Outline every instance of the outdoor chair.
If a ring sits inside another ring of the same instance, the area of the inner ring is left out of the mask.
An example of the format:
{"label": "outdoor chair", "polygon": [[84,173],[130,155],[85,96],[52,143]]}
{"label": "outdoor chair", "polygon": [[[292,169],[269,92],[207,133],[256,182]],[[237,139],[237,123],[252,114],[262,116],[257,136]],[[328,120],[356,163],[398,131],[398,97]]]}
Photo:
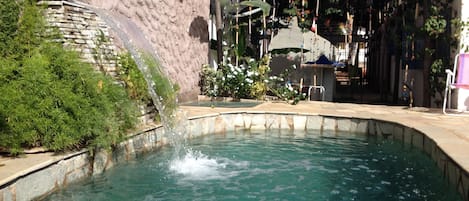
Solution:
{"label": "outdoor chair", "polygon": [[325,87],[318,85],[320,86],[316,85],[309,85],[308,88],[308,98],[307,96],[308,101],[311,101],[311,93],[313,89],[319,89],[319,93],[322,94],[321,99],[323,102],[325,99]]}
{"label": "outdoor chair", "polygon": [[303,86],[303,78],[301,78],[300,83],[300,92],[301,92],[303,87],[305,87],[307,90],[307,101],[311,101],[311,97],[313,91],[314,94],[316,92],[312,90],[318,90],[319,88],[319,92],[321,95],[321,101],[325,101],[325,87],[321,85],[317,85],[316,76],[315,74],[313,77],[312,85]]}
{"label": "outdoor chair", "polygon": [[454,62],[453,70],[447,69],[446,70],[447,75],[445,92],[444,96],[443,105],[443,113],[447,115],[447,109],[451,107],[451,100],[452,90],[457,89],[469,89],[469,53],[462,53],[457,55],[456,56]]}

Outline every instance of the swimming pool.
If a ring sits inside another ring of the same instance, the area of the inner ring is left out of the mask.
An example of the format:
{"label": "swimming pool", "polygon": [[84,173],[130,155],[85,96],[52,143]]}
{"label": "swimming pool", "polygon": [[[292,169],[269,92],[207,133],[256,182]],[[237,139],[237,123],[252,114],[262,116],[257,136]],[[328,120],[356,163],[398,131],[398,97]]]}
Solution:
{"label": "swimming pool", "polygon": [[449,186],[432,160],[420,150],[404,145],[401,141],[389,140],[374,136],[353,135],[349,133],[326,135],[312,131],[275,130],[263,131],[242,131],[199,137],[189,140],[185,155],[175,157],[171,147],[164,147],[159,151],[145,155],[134,161],[119,165],[102,174],[72,185],[50,196],[45,200],[379,200],[462,200],[454,188]]}

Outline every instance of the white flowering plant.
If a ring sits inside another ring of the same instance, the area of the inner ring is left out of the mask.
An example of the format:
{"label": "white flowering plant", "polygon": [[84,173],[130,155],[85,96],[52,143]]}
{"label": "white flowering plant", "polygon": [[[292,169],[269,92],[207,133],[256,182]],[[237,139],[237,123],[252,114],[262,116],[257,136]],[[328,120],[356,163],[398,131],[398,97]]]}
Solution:
{"label": "white flowering plant", "polygon": [[269,78],[268,87],[270,92],[282,100],[286,101],[292,104],[296,104],[301,100],[303,100],[306,96],[306,94],[302,93],[299,92],[299,89],[294,88],[289,80],[290,74],[293,70],[297,67],[293,65],[289,68],[285,68],[285,70],[278,76],[270,76]]}
{"label": "white flowering plant", "polygon": [[217,88],[222,85],[221,81],[222,73],[221,71],[218,71],[214,68],[207,64],[204,64],[200,73],[200,79],[199,84],[202,95],[203,94],[209,97],[215,97],[220,96],[220,90]]}
{"label": "white flowering plant", "polygon": [[202,94],[212,97],[223,96],[229,96],[235,99],[250,98],[263,99],[267,91],[268,75],[270,68],[268,65],[268,57],[267,57],[257,61],[251,58],[243,59],[241,65],[237,66],[230,63],[221,66],[219,70],[216,70],[208,65],[204,65],[200,74],[201,78],[199,84]]}
{"label": "white flowering plant", "polygon": [[270,60],[270,56],[265,56],[259,61],[249,58],[242,61],[243,64],[236,66],[230,63],[221,66],[219,70],[217,70],[205,64],[201,73],[201,79],[200,84],[202,94],[212,97],[229,96],[235,99],[248,98],[254,98],[262,101],[268,93],[276,96],[282,100],[295,104],[305,97],[305,94],[299,93],[298,89],[294,88],[288,80],[290,76],[290,72],[294,71],[294,66],[285,69],[284,72],[277,76],[269,76],[270,70],[269,64]]}
{"label": "white flowering plant", "polygon": [[250,90],[253,83],[253,77],[252,79],[253,74],[251,70],[244,64],[238,65],[240,66],[235,66],[230,63],[223,67],[222,71],[224,76],[223,87],[224,92],[229,96],[235,99],[246,98],[250,98]]}

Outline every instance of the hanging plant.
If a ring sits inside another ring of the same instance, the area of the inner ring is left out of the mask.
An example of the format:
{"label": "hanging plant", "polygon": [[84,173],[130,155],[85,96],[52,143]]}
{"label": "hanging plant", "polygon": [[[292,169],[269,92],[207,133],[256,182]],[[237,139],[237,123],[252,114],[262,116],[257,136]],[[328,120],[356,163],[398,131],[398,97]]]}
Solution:
{"label": "hanging plant", "polygon": [[424,31],[428,33],[428,35],[434,38],[437,38],[446,31],[447,22],[443,16],[439,14],[438,10],[439,9],[434,6],[433,5],[432,10],[433,15],[428,18],[425,22],[424,27],[423,26]]}

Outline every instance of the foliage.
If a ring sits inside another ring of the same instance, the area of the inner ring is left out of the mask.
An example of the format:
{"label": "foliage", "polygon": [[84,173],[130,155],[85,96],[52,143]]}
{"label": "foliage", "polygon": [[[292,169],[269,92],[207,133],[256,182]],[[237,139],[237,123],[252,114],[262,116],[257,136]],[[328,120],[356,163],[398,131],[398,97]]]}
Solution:
{"label": "foliage", "polygon": [[254,76],[254,72],[251,71],[244,63],[239,66],[235,66],[229,63],[221,68],[224,76],[222,79],[224,84],[220,88],[230,96],[235,99],[246,98],[250,98],[250,92],[251,86],[253,82],[252,76]]}
{"label": "foliage", "polygon": [[270,70],[269,64],[270,62],[270,58],[269,56],[265,56],[258,62],[254,62],[256,61],[252,60],[250,65],[252,70],[255,72],[256,76],[253,77],[253,83],[251,87],[251,90],[250,95],[255,98],[259,100],[263,100],[268,90],[267,84],[269,83],[268,77]]}
{"label": "foliage", "polygon": [[[36,1],[22,1],[20,12],[13,10],[14,13],[21,13],[15,22],[9,20],[9,25],[16,24],[15,34],[11,35],[9,40],[2,41],[2,47],[14,47],[14,51],[1,52],[5,57],[0,57],[0,121],[0,147],[16,154],[26,147],[42,146],[57,151],[87,147],[109,147],[119,142],[124,138],[127,130],[133,128],[136,123],[136,107],[130,100],[122,87],[118,85],[109,77],[97,72],[89,65],[82,62],[77,53],[65,50],[61,45],[45,39],[44,35],[45,31],[44,20],[41,14],[41,9],[35,6]],[[1,12],[1,19],[15,20],[11,12]],[[0,35],[4,36],[12,30],[3,28]],[[0,0],[1,4],[10,6],[13,4],[5,4],[6,0]]]}
{"label": "foliage", "polygon": [[[452,24],[455,29],[454,34],[451,36],[456,40],[454,41],[458,41],[462,38],[469,38],[469,21],[462,21],[459,19],[453,19],[451,22]],[[468,44],[460,43],[460,48],[458,43],[456,46],[464,52],[469,52],[469,46]]]}
{"label": "foliage", "polygon": [[424,24],[423,28],[427,33],[430,37],[438,38],[442,34],[446,31],[447,23],[444,17],[440,14],[439,10],[436,6],[432,6],[431,11],[432,9],[432,15],[428,18],[426,20]]}
{"label": "foliage", "polygon": [[219,92],[218,87],[222,85],[221,81],[223,76],[221,71],[218,71],[210,66],[211,65],[203,65],[200,75],[200,78],[199,85],[201,88],[201,93],[208,96],[209,97],[215,97],[219,96]]}
{"label": "foliage", "polygon": [[434,95],[439,94],[441,98],[442,94],[442,93],[445,88],[445,79],[444,79],[446,75],[445,72],[445,65],[442,59],[438,59],[433,62],[433,63],[430,68],[430,74],[429,79],[431,91],[430,90],[431,96],[436,96]]}
{"label": "foliage", "polygon": [[278,76],[273,76],[269,77],[268,88],[269,91],[279,98],[294,105],[298,103],[300,100],[304,99],[306,95],[302,93],[299,93],[297,89],[293,88],[290,81],[289,82],[290,74],[291,72],[295,70],[295,66],[294,65],[284,69],[284,71]]}
{"label": "foliage", "polygon": [[154,89],[158,95],[160,99],[161,106],[163,106],[162,111],[159,111],[160,116],[163,115],[166,117],[173,117],[177,107],[177,92],[180,87],[172,83],[165,75],[161,70],[160,65],[157,60],[149,54],[142,54],[142,59],[143,57],[144,62],[148,67],[149,72],[151,75],[152,80]]}
{"label": "foliage", "polygon": [[93,71],[92,67],[81,63],[77,54],[63,50],[59,45],[46,43],[37,48],[30,57],[26,57],[20,62],[23,66],[13,65],[7,61],[1,62],[9,66],[2,66],[2,75],[8,75],[7,79],[1,79],[0,93],[4,95],[0,99],[3,106],[0,111],[6,119],[6,124],[0,135],[0,147],[13,148],[13,152],[23,147],[44,146],[56,151],[90,146],[107,147],[120,141],[125,135],[125,131],[133,127],[135,123],[135,108],[128,98],[124,90],[114,83],[111,79]]}
{"label": "foliage", "polygon": [[229,63],[220,67],[221,69],[217,70],[207,65],[203,66],[200,76],[200,85],[202,94],[212,97],[223,96],[230,96],[235,99],[246,98],[250,98],[263,99],[267,91],[268,74],[270,71],[270,67],[268,66],[269,58],[265,56],[259,63],[253,59],[249,59],[243,60],[244,63],[239,66],[235,66]]}
{"label": "foliage", "polygon": [[20,13],[20,6],[17,1],[7,0],[0,0],[0,53],[0,57],[4,58],[5,57],[10,57],[13,53],[14,48],[10,45],[14,43],[12,42],[16,36],[16,32],[18,28],[18,24]]}
{"label": "foliage", "polygon": [[207,65],[204,65],[201,74],[200,85],[202,94],[213,97],[228,95],[236,99],[243,98],[255,98],[259,100],[263,100],[268,92],[269,93],[273,94],[283,100],[295,104],[300,100],[305,98],[305,94],[298,93],[298,90],[294,89],[287,81],[294,67],[287,68],[278,76],[269,76],[270,69],[269,65],[270,61],[270,56],[265,56],[260,61],[256,61],[253,59],[249,59],[246,61],[248,65],[241,65],[237,67],[230,64],[220,67],[223,69],[217,70]]}
{"label": "foliage", "polygon": [[119,75],[120,79],[125,83],[125,88],[131,99],[139,101],[142,103],[145,103],[151,100],[148,93],[148,86],[142,73],[138,68],[130,53],[126,53],[118,56]]}
{"label": "foliage", "polygon": [[334,15],[343,16],[342,11],[342,10],[336,8],[330,7],[329,9],[328,7],[325,11],[325,15]]}
{"label": "foliage", "polygon": [[262,9],[263,13],[263,15],[268,15],[270,11],[271,7],[271,5],[265,2],[258,0],[251,0],[249,1],[244,1],[240,3],[240,5],[253,7],[257,7]]}
{"label": "foliage", "polygon": [[[294,1],[290,1],[290,5],[289,8],[283,10],[283,13],[291,17],[298,17],[298,23],[299,27],[300,27],[307,30],[311,27],[312,23],[312,18],[311,14],[306,13],[301,11],[302,9],[302,1],[300,0],[292,0]],[[306,0],[304,3],[304,8],[308,8],[308,3]]]}
{"label": "foliage", "polygon": [[96,63],[96,64],[103,73],[106,73],[105,64],[108,61],[114,60],[116,59],[113,53],[114,52],[109,51],[106,47],[110,42],[109,38],[105,36],[104,32],[100,29],[99,30],[99,34],[96,35],[95,43],[95,47],[93,49],[93,56]]}

